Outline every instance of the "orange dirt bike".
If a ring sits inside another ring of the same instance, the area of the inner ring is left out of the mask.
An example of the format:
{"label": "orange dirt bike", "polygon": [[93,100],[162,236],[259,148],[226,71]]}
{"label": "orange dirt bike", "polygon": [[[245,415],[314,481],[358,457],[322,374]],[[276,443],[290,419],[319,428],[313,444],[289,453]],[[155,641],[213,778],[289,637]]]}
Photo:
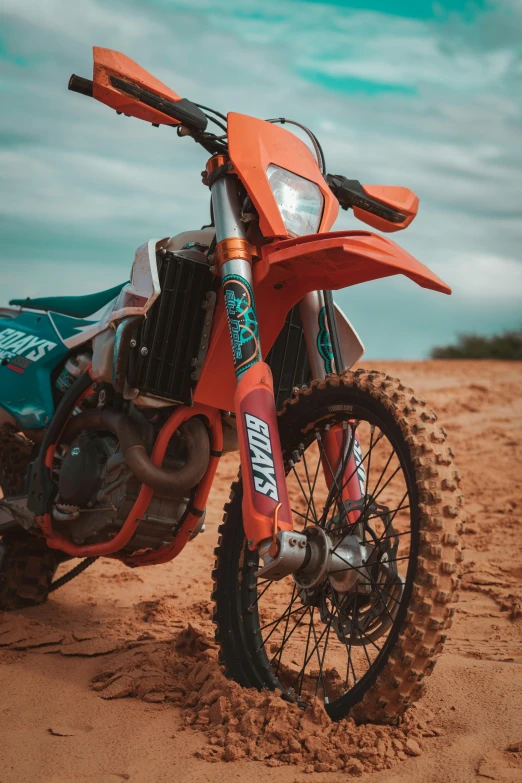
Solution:
{"label": "orange dirt bike", "polygon": [[[158,125],[176,126],[178,137],[191,137],[210,155],[202,178],[211,195],[211,226],[144,243],[136,252],[130,281],[107,291],[86,296],[12,300],[0,313],[1,534],[0,607],[10,609],[41,603],[65,578],[52,582],[59,561],[86,557],[65,580],[101,555],[135,568],[171,561],[204,530],[205,507],[221,455],[238,449],[241,467],[219,530],[212,597],[220,659],[227,675],[246,687],[279,690],[285,699],[304,705],[318,696],[334,720],[350,713],[359,720],[396,720],[419,695],[446,638],[458,585],[462,496],[446,435],[422,397],[383,372],[350,369],[364,349],[352,325],[334,304],[331,291],[399,273],[428,289],[450,294],[447,284],[389,239],[366,230],[330,232],[340,205],[371,226],[387,233],[407,227],[415,217],[419,199],[405,187],[368,186],[325,171],[324,155],[315,136],[306,128],[311,148],[283,126],[285,118],[264,121],[236,113],[222,114],[178,96],[134,62],[113,50],[95,48],[93,81],[72,75],[68,89],[91,96],[118,112]],[[209,119],[219,127],[216,135],[206,130]]]}

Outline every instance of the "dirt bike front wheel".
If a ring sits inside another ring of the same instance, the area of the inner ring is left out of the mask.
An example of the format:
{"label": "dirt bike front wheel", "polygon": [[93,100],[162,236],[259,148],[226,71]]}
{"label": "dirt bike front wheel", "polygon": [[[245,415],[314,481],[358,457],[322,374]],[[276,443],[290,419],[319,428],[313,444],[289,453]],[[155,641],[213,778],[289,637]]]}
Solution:
{"label": "dirt bike front wheel", "polygon": [[[423,400],[397,380],[381,373],[360,370],[316,381],[286,402],[278,418],[295,529],[317,535],[330,553],[308,587],[296,574],[278,582],[257,578],[258,554],[249,550],[242,526],[242,481],[235,482],[220,531],[214,574],[215,630],[226,674],[246,687],[280,690],[284,698],[303,704],[319,696],[332,720],[351,715],[358,720],[394,721],[423,693],[423,677],[431,672],[444,643],[457,597],[462,505],[460,478],[452,463],[453,452],[445,443],[446,435]],[[360,448],[355,459],[364,487],[363,497],[350,503],[341,479],[330,490],[325,479],[328,471],[324,445],[330,427],[342,428],[345,454],[348,439],[356,432]]]}

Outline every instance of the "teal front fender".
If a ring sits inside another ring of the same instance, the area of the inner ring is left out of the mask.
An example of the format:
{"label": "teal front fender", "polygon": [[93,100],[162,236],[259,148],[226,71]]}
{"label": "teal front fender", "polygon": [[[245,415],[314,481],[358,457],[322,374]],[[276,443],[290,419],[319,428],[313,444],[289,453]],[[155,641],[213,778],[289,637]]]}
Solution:
{"label": "teal front fender", "polygon": [[0,405],[23,429],[35,429],[47,426],[54,413],[53,384],[57,369],[63,362],[69,351],[58,336],[47,314],[22,311],[13,318],[0,318]]}

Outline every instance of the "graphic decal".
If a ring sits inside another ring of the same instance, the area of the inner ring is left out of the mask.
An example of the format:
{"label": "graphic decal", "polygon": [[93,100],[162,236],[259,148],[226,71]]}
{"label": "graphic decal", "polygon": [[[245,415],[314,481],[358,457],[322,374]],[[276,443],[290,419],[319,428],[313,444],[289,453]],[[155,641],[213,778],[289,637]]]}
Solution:
{"label": "graphic decal", "polygon": [[245,371],[256,362],[261,361],[258,324],[255,310],[252,290],[248,282],[238,275],[227,275],[223,280],[224,297],[228,320],[233,353],[234,368],[236,375]]}
{"label": "graphic decal", "polygon": [[0,333],[0,359],[7,360],[6,366],[10,369],[20,374],[24,373],[26,368],[32,363],[40,360],[57,346],[57,343],[39,337],[35,335],[9,328],[4,328]]}
{"label": "graphic decal", "polygon": [[116,298],[86,318],[77,318],[53,312],[48,314],[57,332],[62,340],[67,346],[72,347],[85,342],[97,333],[107,327],[107,318],[112,311]]}
{"label": "graphic decal", "polygon": [[254,415],[246,413],[245,418],[254,485],[256,491],[271,498],[277,502],[279,501],[274,462],[272,455],[272,446],[268,424]]}
{"label": "graphic decal", "polygon": [[361,493],[361,497],[365,498],[366,488],[366,474],[365,469],[363,463],[363,457],[360,445],[356,436],[355,438],[354,447],[353,451],[354,455],[357,473],[358,480]]}
{"label": "graphic decal", "polygon": [[319,317],[319,332],[317,338],[317,347],[320,354],[324,361],[326,374],[334,372],[333,355],[330,335],[326,323],[326,308],[324,307],[320,310]]}

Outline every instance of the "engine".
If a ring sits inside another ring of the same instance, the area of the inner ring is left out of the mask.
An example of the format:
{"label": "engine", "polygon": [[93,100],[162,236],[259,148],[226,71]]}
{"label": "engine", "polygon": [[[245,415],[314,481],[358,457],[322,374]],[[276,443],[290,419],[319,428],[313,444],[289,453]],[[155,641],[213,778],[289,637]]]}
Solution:
{"label": "engine", "polygon": [[[141,482],[130,472],[116,437],[83,430],[70,444],[68,449],[59,457],[55,467],[58,479],[58,494],[54,502],[52,514],[56,528],[65,534],[78,546],[112,539],[123,525],[140,491]],[[156,491],[136,532],[123,551],[130,552],[145,549],[154,549],[170,544],[177,532],[187,510],[190,500],[189,496],[171,497]],[[173,439],[163,462],[164,467],[174,469],[183,464],[183,447],[181,439]],[[203,520],[194,534],[202,530]]]}

